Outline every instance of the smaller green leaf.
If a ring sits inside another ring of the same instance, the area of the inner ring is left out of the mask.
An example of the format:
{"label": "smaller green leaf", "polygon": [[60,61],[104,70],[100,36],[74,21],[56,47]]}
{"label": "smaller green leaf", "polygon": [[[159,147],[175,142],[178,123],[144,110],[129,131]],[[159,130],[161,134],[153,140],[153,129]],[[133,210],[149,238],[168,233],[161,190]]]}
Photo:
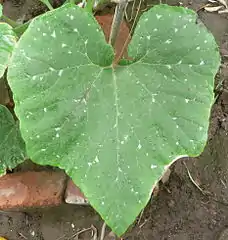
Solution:
{"label": "smaller green leaf", "polygon": [[6,170],[7,169],[11,169],[15,168],[18,164],[24,161],[26,157],[25,144],[21,136],[18,124],[13,118],[13,117],[7,108],[1,105],[0,106],[0,176],[4,174]]}
{"label": "smaller green leaf", "polygon": [[[13,31],[12,27],[5,23],[0,22],[0,77],[2,77],[8,65],[10,57],[17,39],[15,34]],[[1,10],[0,8],[0,12],[1,14]]]}

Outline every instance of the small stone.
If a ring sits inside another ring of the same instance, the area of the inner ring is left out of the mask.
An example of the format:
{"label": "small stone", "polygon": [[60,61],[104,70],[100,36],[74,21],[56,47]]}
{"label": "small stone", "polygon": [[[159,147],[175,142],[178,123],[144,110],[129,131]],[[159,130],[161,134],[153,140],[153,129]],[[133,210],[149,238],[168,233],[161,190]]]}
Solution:
{"label": "small stone", "polygon": [[171,199],[168,203],[168,206],[171,208],[173,208],[175,204],[176,203],[172,200]]}

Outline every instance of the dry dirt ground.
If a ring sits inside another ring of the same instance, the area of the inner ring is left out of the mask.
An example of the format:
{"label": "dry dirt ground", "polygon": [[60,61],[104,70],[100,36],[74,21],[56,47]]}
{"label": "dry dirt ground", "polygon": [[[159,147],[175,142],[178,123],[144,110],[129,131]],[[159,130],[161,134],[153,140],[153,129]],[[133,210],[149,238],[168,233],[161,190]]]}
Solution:
{"label": "dry dirt ground", "polygon": [[[166,184],[161,186],[158,196],[154,198],[149,202],[142,215],[131,228],[124,237],[124,240],[228,240],[228,215],[228,61],[227,57],[228,45],[228,14],[220,15],[216,13],[207,13],[203,11],[198,11],[199,17],[214,35],[220,48],[223,59],[222,65],[217,77],[216,87],[219,82],[223,83],[215,91],[217,98],[212,110],[211,117],[208,142],[204,152],[200,157],[178,160],[172,167],[172,172],[169,180]],[[6,237],[10,240],[29,239],[42,240],[60,240],[77,239],[72,236],[77,230],[90,227],[92,224],[100,231],[103,222],[93,209],[89,207],[81,207],[66,205],[47,209],[40,209],[27,212],[0,212],[0,234]],[[38,0],[6,0],[4,6],[4,14],[16,20],[21,19],[27,20],[34,16],[39,14],[45,10],[42,4],[38,4]],[[205,2],[201,0],[183,0],[182,4],[191,8],[197,11]],[[194,185],[189,176],[186,165],[192,178],[199,184],[203,191],[201,191]],[[87,233],[80,235],[79,239],[91,240],[91,234]],[[155,1],[147,0],[147,2],[142,2],[142,8],[146,8],[146,6],[155,4]],[[164,2],[173,5],[179,5],[180,3],[174,0]],[[61,1],[56,1],[57,5]]]}

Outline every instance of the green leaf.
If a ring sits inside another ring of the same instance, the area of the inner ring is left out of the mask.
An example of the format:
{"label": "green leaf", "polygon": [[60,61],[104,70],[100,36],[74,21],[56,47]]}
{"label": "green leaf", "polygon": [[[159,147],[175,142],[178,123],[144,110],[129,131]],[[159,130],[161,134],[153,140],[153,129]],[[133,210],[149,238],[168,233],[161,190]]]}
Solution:
{"label": "green leaf", "polygon": [[17,165],[25,160],[25,145],[20,133],[18,123],[15,122],[12,115],[7,108],[1,105],[0,106],[0,176],[4,174],[5,174],[6,170],[15,168]]}
{"label": "green leaf", "polygon": [[221,61],[214,38],[206,29],[195,24],[196,15],[193,11],[183,8],[164,5],[156,6],[142,16],[139,22],[129,48],[130,57],[134,59],[133,64],[112,67],[114,55],[111,46],[107,44],[100,28],[92,16],[82,9],[72,5],[65,6],[35,19],[21,38],[13,55],[12,64],[9,69],[9,78],[10,84],[19,103],[15,109],[20,119],[23,136],[26,141],[29,155],[36,163],[57,166],[64,169],[85,194],[93,206],[117,235],[123,234],[149,200],[154,185],[159,179],[167,166],[182,155],[197,156],[202,152],[206,142],[210,111],[213,100],[213,91],[214,77]]}
{"label": "green leaf", "polygon": [[[11,26],[8,25],[8,24],[1,22],[0,23],[0,77],[2,77],[8,65],[11,54],[13,50],[14,46],[16,42],[16,38]],[[0,8],[0,12],[1,14],[1,10]]]}

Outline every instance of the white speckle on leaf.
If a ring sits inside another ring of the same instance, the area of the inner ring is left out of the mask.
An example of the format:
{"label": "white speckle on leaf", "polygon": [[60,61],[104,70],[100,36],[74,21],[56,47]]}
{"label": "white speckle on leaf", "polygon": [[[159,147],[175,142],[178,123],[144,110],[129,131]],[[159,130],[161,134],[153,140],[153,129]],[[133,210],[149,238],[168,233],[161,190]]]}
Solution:
{"label": "white speckle on leaf", "polygon": [[168,76],[164,75],[164,78],[167,79],[167,77]]}
{"label": "white speckle on leaf", "polygon": [[45,149],[41,149],[42,152],[45,152],[47,150]]}
{"label": "white speckle on leaf", "polygon": [[124,143],[124,141],[121,141],[122,146]]}
{"label": "white speckle on leaf", "polygon": [[71,14],[70,19],[73,20],[74,18],[73,14],[72,16]]}
{"label": "white speckle on leaf", "polygon": [[189,103],[190,100],[186,98],[185,101],[187,103]]}
{"label": "white speckle on leaf", "polygon": [[156,28],[155,27],[153,31],[156,32],[159,30]]}
{"label": "white speckle on leaf", "polygon": [[72,54],[72,51],[68,51],[68,54]]}
{"label": "white speckle on leaf", "polygon": [[103,206],[105,204],[103,200],[101,203]]}
{"label": "white speckle on leaf", "polygon": [[172,68],[171,65],[167,65],[167,68],[170,69]]}
{"label": "white speckle on leaf", "polygon": [[99,163],[99,159],[98,156],[96,156],[94,161],[97,163]]}
{"label": "white speckle on leaf", "polygon": [[186,29],[187,27],[187,25],[184,25],[183,28]]}
{"label": "white speckle on leaf", "polygon": [[40,31],[40,28],[37,28],[38,31]]}
{"label": "white speckle on leaf", "polygon": [[207,43],[209,41],[205,40],[204,39],[204,43]]}
{"label": "white speckle on leaf", "polygon": [[31,58],[25,55],[25,58],[30,61],[31,61]]}
{"label": "white speckle on leaf", "polygon": [[172,118],[174,121],[178,119],[175,117]]}
{"label": "white speckle on leaf", "polygon": [[55,130],[56,131],[60,131],[61,128],[60,127],[56,127]]}
{"label": "white speckle on leaf", "polygon": [[63,71],[63,69],[62,69],[58,72],[58,76],[60,76],[61,78]]}
{"label": "white speckle on leaf", "polygon": [[178,140],[176,143],[177,147],[179,144]]}
{"label": "white speckle on leaf", "polygon": [[206,63],[202,60],[201,59],[200,65],[204,65]]}
{"label": "white speckle on leaf", "polygon": [[40,137],[40,135],[38,135],[35,137],[39,139]]}
{"label": "white speckle on leaf", "polygon": [[196,50],[200,50],[200,46],[198,46],[197,45]]}
{"label": "white speckle on leaf", "polygon": [[47,112],[47,108],[44,108],[43,111],[46,112]]}
{"label": "white speckle on leaf", "polygon": [[180,64],[178,65],[182,64],[182,60],[181,60],[176,64]]}
{"label": "white speckle on leaf", "polygon": [[172,42],[172,41],[173,40],[169,39],[164,42],[167,44],[173,43]]}
{"label": "white speckle on leaf", "polygon": [[147,39],[150,40],[151,36],[149,35],[148,34]]}
{"label": "white speckle on leaf", "polygon": [[49,68],[50,71],[54,71],[54,68],[50,67]]}
{"label": "white speckle on leaf", "polygon": [[59,158],[61,157],[57,154],[56,157]]}
{"label": "white speckle on leaf", "polygon": [[176,28],[174,29],[175,33],[178,32],[178,29]]}
{"label": "white speckle on leaf", "polygon": [[192,64],[189,64],[189,67],[192,68]]}
{"label": "white speckle on leaf", "polygon": [[190,142],[193,143],[195,141],[191,139]]}
{"label": "white speckle on leaf", "polygon": [[128,135],[124,135],[124,140],[127,141],[129,136]]}
{"label": "white speckle on leaf", "polygon": [[148,18],[146,18],[145,21],[146,23],[148,20]]}
{"label": "white speckle on leaf", "polygon": [[153,169],[157,168],[157,165],[151,164],[151,169]]}
{"label": "white speckle on leaf", "polygon": [[78,29],[76,28],[75,27],[73,31],[75,32],[78,32]]}
{"label": "white speckle on leaf", "polygon": [[92,165],[92,163],[90,162],[88,162],[88,166],[91,167]]}
{"label": "white speckle on leaf", "polygon": [[199,127],[199,131],[202,131],[203,127]]}
{"label": "white speckle on leaf", "polygon": [[56,133],[56,138],[59,138],[60,137],[59,133]]}
{"label": "white speckle on leaf", "polygon": [[88,39],[86,39],[84,43],[85,43],[86,46],[88,42]]}
{"label": "white speckle on leaf", "polygon": [[183,80],[186,82],[189,80],[185,79]]}
{"label": "white speckle on leaf", "polygon": [[137,147],[138,150],[139,148],[139,151],[142,147],[142,146],[140,142],[140,140]]}
{"label": "white speckle on leaf", "polygon": [[149,156],[149,153],[146,153],[146,156]]}
{"label": "white speckle on leaf", "polygon": [[123,172],[121,168],[119,167],[118,166],[118,171],[121,172]]}
{"label": "white speckle on leaf", "polygon": [[46,33],[42,33],[43,37],[44,36],[48,35]]}
{"label": "white speckle on leaf", "polygon": [[156,101],[154,97],[152,97],[152,102],[155,103]]}
{"label": "white speckle on leaf", "polygon": [[74,228],[75,228],[75,226],[72,222],[71,224],[71,227]]}
{"label": "white speckle on leaf", "polygon": [[163,15],[156,14],[157,19],[160,19],[162,16]]}
{"label": "white speckle on leaf", "polygon": [[62,43],[61,47],[62,45],[62,49],[63,48],[67,46],[65,43]]}
{"label": "white speckle on leaf", "polygon": [[179,127],[179,125],[176,125],[177,130]]}
{"label": "white speckle on leaf", "polygon": [[33,231],[32,230],[31,234],[34,238],[35,235],[35,232]]}
{"label": "white speckle on leaf", "polygon": [[51,35],[51,37],[56,38],[56,34],[55,29]]}
{"label": "white speckle on leaf", "polygon": [[35,80],[36,78],[36,76],[34,76],[33,75],[32,80]]}

